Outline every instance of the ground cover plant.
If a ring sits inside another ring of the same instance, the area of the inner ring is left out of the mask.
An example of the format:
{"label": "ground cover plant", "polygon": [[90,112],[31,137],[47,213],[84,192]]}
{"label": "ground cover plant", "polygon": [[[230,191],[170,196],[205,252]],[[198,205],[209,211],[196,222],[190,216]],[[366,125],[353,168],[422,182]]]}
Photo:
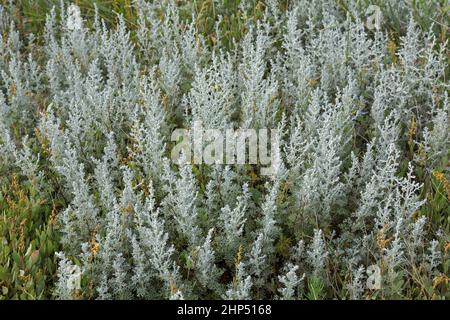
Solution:
{"label": "ground cover plant", "polygon": [[[100,0],[94,1],[2,0],[0,10],[0,299],[448,299],[450,275],[449,66],[449,6],[446,0],[397,1],[307,0],[200,0],[192,1]],[[271,175],[264,174],[262,163],[203,162],[184,155],[176,161],[171,157],[180,139],[172,140],[174,129],[192,129],[199,122],[205,130],[271,130]]]}

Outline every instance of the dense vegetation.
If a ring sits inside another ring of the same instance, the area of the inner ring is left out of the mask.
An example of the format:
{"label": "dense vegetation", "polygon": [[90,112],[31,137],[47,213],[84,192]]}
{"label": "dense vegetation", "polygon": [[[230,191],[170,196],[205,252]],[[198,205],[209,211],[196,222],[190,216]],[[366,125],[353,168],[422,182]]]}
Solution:
{"label": "dense vegetation", "polygon": [[[386,299],[446,299],[450,297],[450,217],[448,60],[449,5],[447,0],[383,1],[329,0],[253,0],[137,1],[125,0],[69,1],[39,0],[0,1],[0,299]],[[189,128],[199,119],[205,128],[278,128],[274,176],[262,175],[260,165],[174,163],[170,157],[174,144],[170,135],[175,128]]]}

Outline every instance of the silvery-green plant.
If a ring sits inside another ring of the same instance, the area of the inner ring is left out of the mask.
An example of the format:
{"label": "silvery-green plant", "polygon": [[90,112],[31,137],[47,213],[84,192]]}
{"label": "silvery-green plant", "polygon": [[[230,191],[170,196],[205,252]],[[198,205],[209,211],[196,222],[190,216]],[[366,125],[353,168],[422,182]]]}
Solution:
{"label": "silvery-green plant", "polygon": [[296,265],[288,264],[285,269],[289,270],[285,274],[278,277],[279,280],[282,285],[278,290],[280,294],[280,299],[287,300],[292,300],[296,298],[296,292],[298,288],[304,277],[299,278],[297,274],[299,267]]}
{"label": "silvery-green plant", "polygon": [[[370,28],[364,1],[347,1],[346,10],[338,0],[292,1],[285,7],[271,0],[258,7],[251,1],[241,1],[238,7],[239,24],[232,24],[227,5],[214,0],[214,20],[205,19],[205,12],[192,10],[196,5],[171,0],[160,2],[139,0],[134,2],[136,24],[121,16],[105,21],[96,7],[90,20],[84,9],[65,1],[48,12],[41,36],[24,33],[13,14],[19,8],[13,1],[0,5],[0,144],[1,202],[7,198],[10,175],[31,186],[46,205],[54,205],[61,246],[54,292],[56,298],[143,299],[217,299],[298,299],[314,297],[363,299],[374,295],[365,284],[374,265],[381,269],[382,278],[378,297],[389,298],[423,295],[428,298],[447,294],[437,282],[447,274],[448,227],[435,219],[446,215],[448,172],[449,128],[446,41],[436,32],[437,24],[423,28],[407,1],[388,1],[391,11],[382,8],[383,23]],[[208,129],[276,129],[277,146],[270,150],[274,156],[270,164],[199,163],[185,154],[177,161],[168,158],[177,143],[170,138],[174,128],[190,128],[202,122],[204,138],[209,139]],[[386,16],[398,15],[399,39],[387,30]],[[72,281],[81,278],[80,287]],[[269,167],[272,175],[262,174]]]}

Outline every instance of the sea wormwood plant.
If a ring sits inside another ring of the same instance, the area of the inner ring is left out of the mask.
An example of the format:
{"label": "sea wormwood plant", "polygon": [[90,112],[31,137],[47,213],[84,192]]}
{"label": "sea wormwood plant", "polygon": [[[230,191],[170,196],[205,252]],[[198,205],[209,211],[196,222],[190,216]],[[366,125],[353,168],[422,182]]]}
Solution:
{"label": "sea wormwood plant", "polygon": [[[368,1],[242,1],[237,6],[228,1],[138,1],[124,8],[96,7],[89,1],[48,1],[56,6],[43,8],[42,19],[29,19],[31,1],[1,1],[0,16],[0,298],[121,299],[343,299],[404,298],[449,299],[449,191],[448,22],[441,13],[446,9],[442,1],[387,1],[378,8],[383,18],[375,27],[368,23]],[[264,175],[260,164],[207,164],[169,158],[176,142],[171,140],[172,129],[189,129],[200,120],[204,129],[278,129],[272,175]],[[418,14],[418,3],[426,7],[429,17]]]}

